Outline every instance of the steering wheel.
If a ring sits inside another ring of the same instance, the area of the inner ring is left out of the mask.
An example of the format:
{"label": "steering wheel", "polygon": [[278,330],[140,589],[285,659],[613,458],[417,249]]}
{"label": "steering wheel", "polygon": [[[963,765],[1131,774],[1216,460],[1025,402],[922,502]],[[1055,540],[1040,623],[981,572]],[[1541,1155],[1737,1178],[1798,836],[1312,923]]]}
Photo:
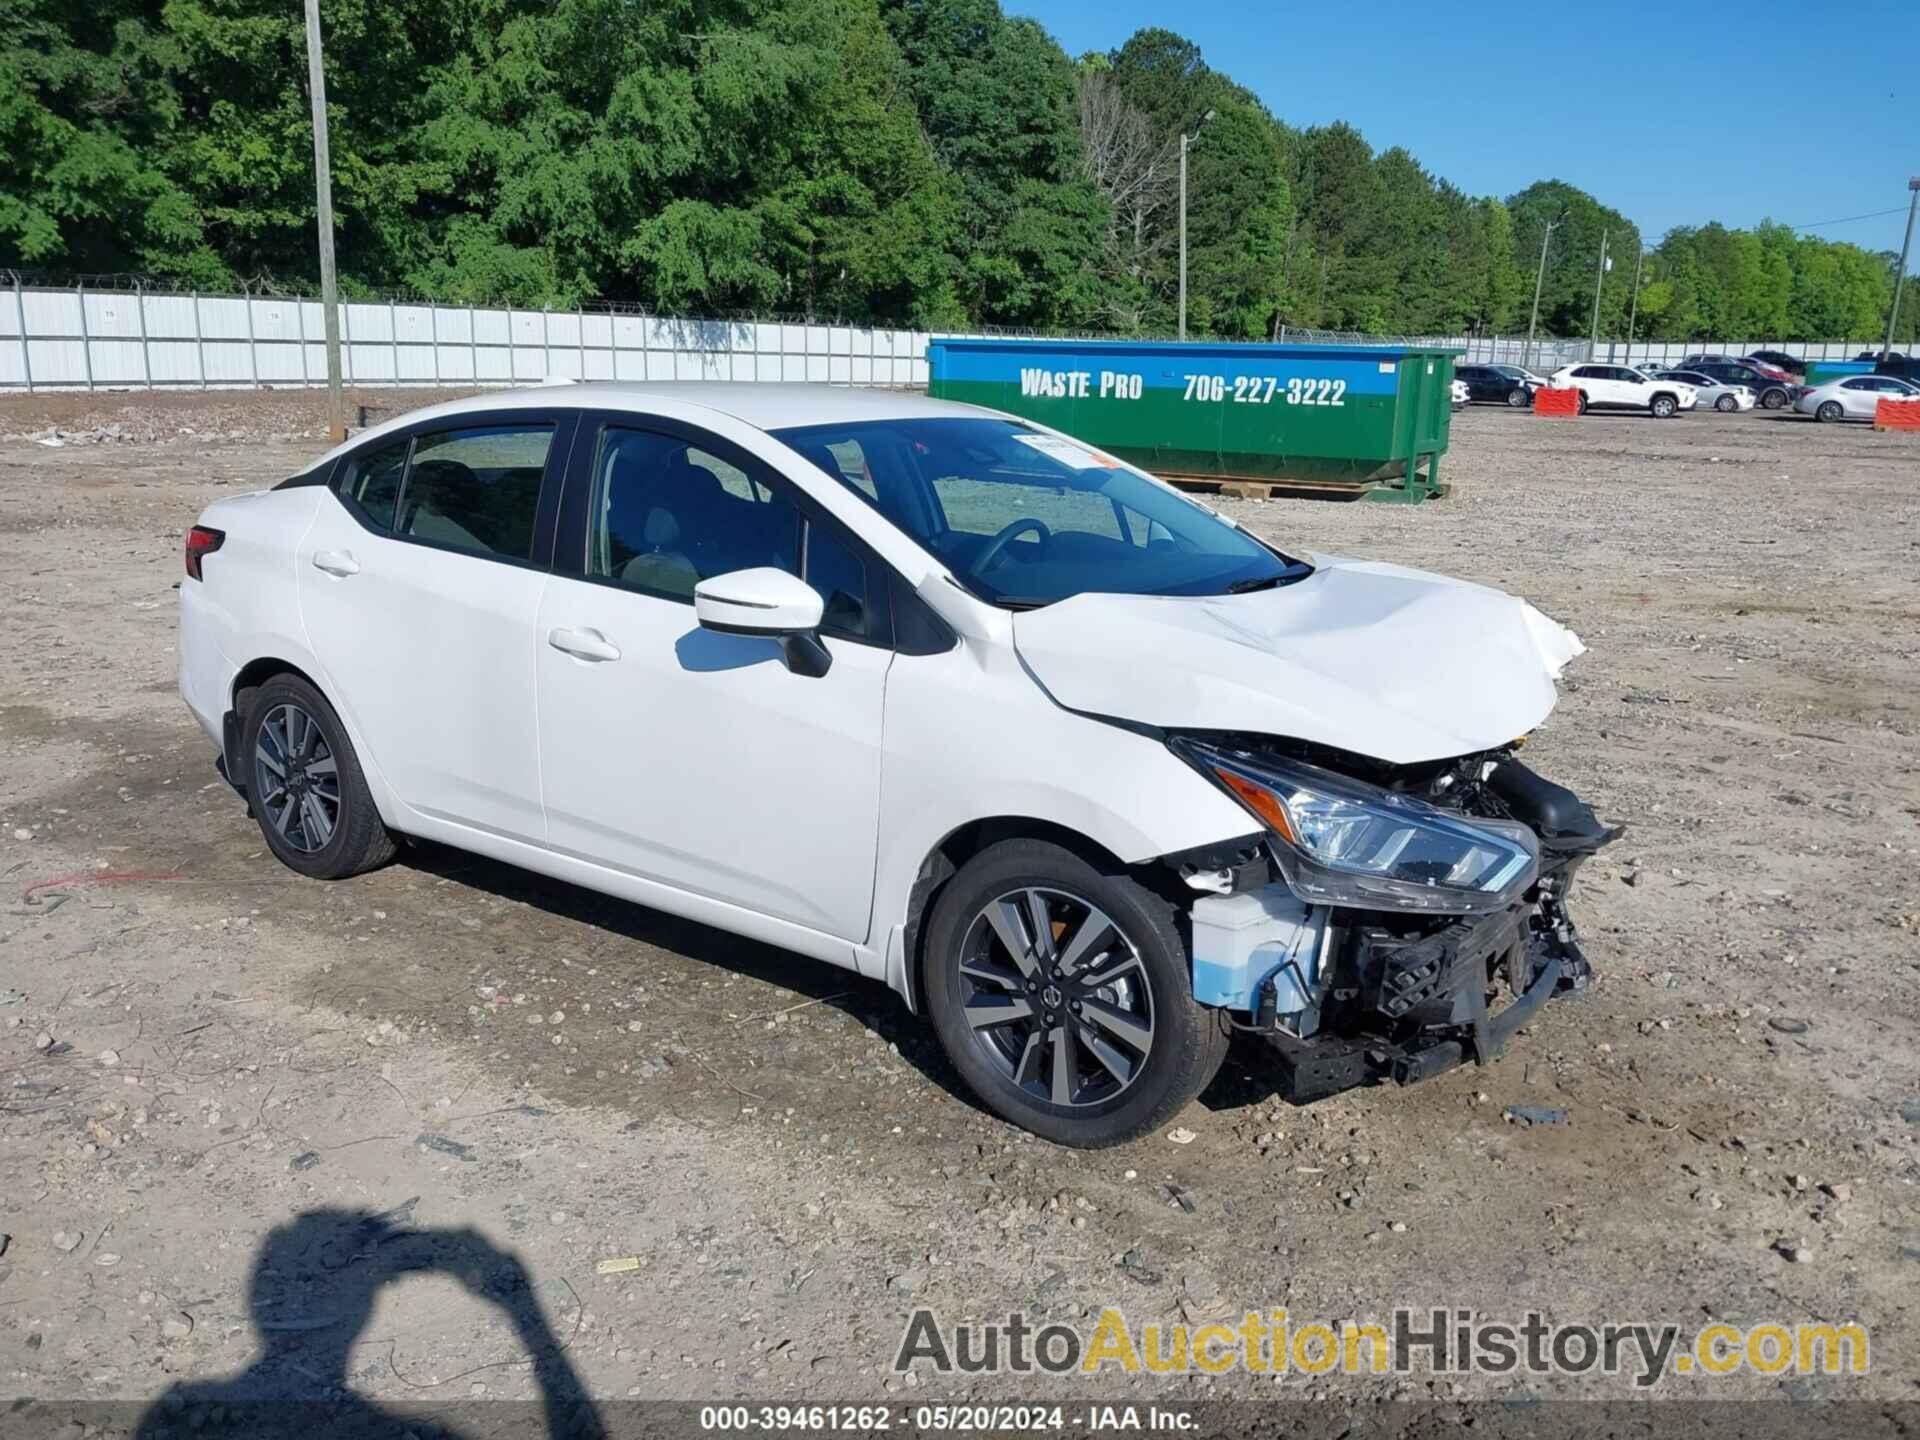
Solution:
{"label": "steering wheel", "polygon": [[984,549],[976,558],[971,568],[975,574],[983,574],[1000,557],[1011,540],[1020,534],[1030,530],[1037,533],[1043,546],[1051,540],[1052,534],[1048,526],[1035,517],[1022,517],[1011,522],[999,530],[989,541]]}

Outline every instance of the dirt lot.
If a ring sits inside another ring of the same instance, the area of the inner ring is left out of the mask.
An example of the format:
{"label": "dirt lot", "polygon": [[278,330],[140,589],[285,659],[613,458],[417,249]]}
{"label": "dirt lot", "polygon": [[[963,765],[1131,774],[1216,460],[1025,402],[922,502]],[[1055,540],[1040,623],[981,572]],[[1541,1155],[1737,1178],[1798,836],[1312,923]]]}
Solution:
{"label": "dirt lot", "polygon": [[[1384,1315],[1401,1303],[1570,1320],[1860,1320],[1874,1328],[1869,1377],[1668,1379],[1661,1395],[1917,1398],[1920,958],[1920,447],[1913,438],[1762,415],[1550,422],[1488,410],[1458,417],[1450,471],[1461,492],[1426,508],[1236,501],[1237,517],[1295,547],[1392,559],[1512,588],[1579,632],[1588,646],[1528,758],[1631,829],[1586,873],[1574,907],[1600,978],[1589,998],[1551,1006],[1499,1066],[1296,1109],[1276,1100],[1251,1047],[1182,1121],[1198,1137],[1079,1155],[995,1122],[960,1092],[929,1034],[881,986],[707,930],[441,850],[337,886],[299,880],[273,862],[173,689],[180,537],[209,499],[292,472],[320,448],[311,396],[0,403],[0,435],[120,425],[137,443],[0,446],[0,1228],[0,1391],[145,1402],[173,1384],[234,1376],[401,1401],[528,1396],[567,1365],[594,1397],[834,1399],[1073,1396],[1577,1397],[1628,1393],[1625,1378],[1231,1376],[1047,1381],[889,1373],[907,1312],[1069,1320],[1117,1303],[1137,1322],[1286,1308],[1298,1322]],[[360,1279],[381,1241],[364,1211],[430,1232],[380,1286]],[[1515,1124],[1508,1105],[1562,1108],[1564,1123]]]}

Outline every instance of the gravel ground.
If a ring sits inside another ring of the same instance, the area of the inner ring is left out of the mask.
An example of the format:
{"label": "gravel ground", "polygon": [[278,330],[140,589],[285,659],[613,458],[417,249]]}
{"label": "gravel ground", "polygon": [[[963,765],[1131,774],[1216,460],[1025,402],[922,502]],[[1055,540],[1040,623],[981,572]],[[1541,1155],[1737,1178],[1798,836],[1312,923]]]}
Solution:
{"label": "gravel ground", "polygon": [[[1297,1321],[1384,1315],[1400,1303],[1572,1320],[1861,1320],[1875,1331],[1868,1377],[1669,1379],[1660,1395],[1915,1398],[1920,936],[1916,439],[1765,416],[1546,421],[1490,410],[1456,418],[1451,500],[1423,507],[1232,501],[1237,518],[1296,547],[1391,559],[1509,587],[1577,630],[1588,645],[1528,758],[1630,829],[1584,876],[1574,902],[1599,978],[1589,998],[1550,1006],[1498,1066],[1295,1109],[1275,1099],[1258,1048],[1244,1050],[1170,1135],[1094,1155],[1058,1150],[991,1119],[964,1096],[926,1031],[881,987],[764,947],[443,850],[334,886],[300,880],[274,863],[173,690],[180,537],[205,502],[294,471],[320,449],[312,395],[4,401],[0,436],[123,427],[120,444],[0,444],[0,1227],[0,1388],[9,1394],[146,1401],[175,1383],[220,1381],[257,1363],[387,1402],[535,1395],[543,1334],[593,1397],[818,1398],[1333,1396],[1342,1399],[1624,1395],[1625,1378],[1219,1376],[1049,1381],[889,1373],[907,1312],[1068,1320],[1117,1303],[1137,1322],[1287,1308]],[[420,1251],[355,1291],[381,1242],[369,1211]],[[1563,1124],[1514,1124],[1508,1105],[1562,1108]]]}

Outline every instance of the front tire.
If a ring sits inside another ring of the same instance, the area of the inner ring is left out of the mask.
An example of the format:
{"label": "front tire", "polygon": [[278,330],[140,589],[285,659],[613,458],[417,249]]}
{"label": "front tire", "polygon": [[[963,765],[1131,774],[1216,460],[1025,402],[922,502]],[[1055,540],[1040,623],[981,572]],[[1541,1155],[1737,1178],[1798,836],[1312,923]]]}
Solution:
{"label": "front tire", "polygon": [[1769,389],[1763,393],[1760,402],[1761,406],[1768,410],[1778,410],[1787,404],[1788,397],[1784,391],[1777,389]]}
{"label": "front tire", "polygon": [[1830,423],[1840,421],[1844,415],[1844,410],[1840,402],[1830,400],[1820,404],[1815,412],[1817,420]]}
{"label": "front tire", "polygon": [[1590,404],[1587,393],[1583,390],[1578,392],[1577,410],[1578,414],[1583,415],[1587,414],[1589,409]]}
{"label": "front tire", "polygon": [[378,814],[356,755],[338,714],[316,688],[297,675],[283,674],[271,678],[253,694],[242,727],[241,762],[246,768],[249,798],[269,848],[288,867],[311,878],[340,879],[375,868],[393,858],[397,845]]}
{"label": "front tire", "polygon": [[1730,413],[1738,409],[1738,402],[1736,398],[1730,395],[1722,395],[1715,402],[1715,409],[1721,413]]}
{"label": "front tire", "polygon": [[1672,396],[1663,394],[1652,398],[1649,408],[1653,417],[1659,419],[1670,419],[1677,413],[1677,402]]}
{"label": "front tire", "polygon": [[946,1054],[976,1094],[995,1114],[1056,1143],[1089,1149],[1118,1144],[1151,1132],[1174,1118],[1211,1081],[1225,1057],[1229,1034],[1219,1015],[1193,1001],[1187,951],[1170,904],[1125,875],[1104,873],[1068,850],[1041,841],[1015,840],[993,845],[965,865],[944,888],[930,918],[925,963],[929,1011]]}
{"label": "front tire", "polygon": [[1526,408],[1530,401],[1530,394],[1523,388],[1517,388],[1508,392],[1506,403],[1509,408],[1518,409]]}

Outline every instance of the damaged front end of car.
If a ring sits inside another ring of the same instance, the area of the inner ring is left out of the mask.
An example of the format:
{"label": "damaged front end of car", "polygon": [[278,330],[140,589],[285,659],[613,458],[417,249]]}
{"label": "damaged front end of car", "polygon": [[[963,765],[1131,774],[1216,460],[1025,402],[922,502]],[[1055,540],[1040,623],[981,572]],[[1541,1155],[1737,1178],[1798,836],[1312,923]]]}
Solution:
{"label": "damaged front end of car", "polygon": [[1195,997],[1274,1046],[1286,1095],[1299,1103],[1380,1081],[1410,1084],[1469,1061],[1489,1064],[1548,998],[1585,989],[1591,976],[1566,905],[1580,864],[1619,834],[1569,791],[1539,776],[1515,756],[1520,743],[1442,761],[1396,766],[1317,746],[1242,735],[1187,732],[1168,737],[1173,751],[1245,808],[1263,829],[1244,843],[1172,859],[1188,886],[1204,893],[1189,906]]}

